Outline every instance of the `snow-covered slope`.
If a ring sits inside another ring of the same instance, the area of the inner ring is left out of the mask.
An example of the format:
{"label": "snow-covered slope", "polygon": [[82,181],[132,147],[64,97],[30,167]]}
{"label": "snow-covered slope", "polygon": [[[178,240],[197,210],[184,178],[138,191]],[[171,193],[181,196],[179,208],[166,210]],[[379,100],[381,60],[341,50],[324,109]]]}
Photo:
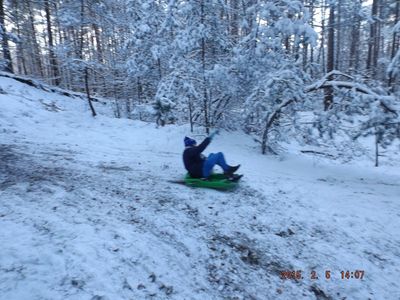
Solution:
{"label": "snow-covered slope", "polygon": [[[217,137],[206,151],[224,151],[232,164],[242,163],[241,170],[245,175],[239,189],[226,193],[171,184],[167,181],[184,175],[181,159],[182,137],[189,132],[186,126],[170,126],[158,129],[152,124],[112,118],[109,107],[98,103],[96,108],[104,113],[96,118],[91,117],[85,101],[42,91],[10,79],[0,77],[0,87],[5,92],[0,97],[0,299],[271,299],[400,299],[400,247],[400,175],[398,170],[364,167],[330,166],[314,159],[309,160],[289,156],[282,159],[259,155],[257,147],[249,137],[239,133],[224,133]],[[301,270],[303,278],[298,280],[281,280],[281,272]],[[364,271],[363,279],[341,278],[341,271]],[[319,278],[311,279],[314,270]],[[326,280],[326,271],[330,271],[330,278]]]}

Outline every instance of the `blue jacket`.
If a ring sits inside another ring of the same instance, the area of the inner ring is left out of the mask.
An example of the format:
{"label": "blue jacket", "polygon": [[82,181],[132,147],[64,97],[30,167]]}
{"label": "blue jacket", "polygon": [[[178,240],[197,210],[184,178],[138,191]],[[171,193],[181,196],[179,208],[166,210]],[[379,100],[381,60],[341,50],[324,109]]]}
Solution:
{"label": "blue jacket", "polygon": [[192,177],[196,178],[200,178],[203,177],[203,166],[205,159],[201,154],[204,151],[211,141],[211,140],[208,136],[200,145],[196,146],[186,147],[186,148],[183,153],[183,158],[184,164],[186,169]]}

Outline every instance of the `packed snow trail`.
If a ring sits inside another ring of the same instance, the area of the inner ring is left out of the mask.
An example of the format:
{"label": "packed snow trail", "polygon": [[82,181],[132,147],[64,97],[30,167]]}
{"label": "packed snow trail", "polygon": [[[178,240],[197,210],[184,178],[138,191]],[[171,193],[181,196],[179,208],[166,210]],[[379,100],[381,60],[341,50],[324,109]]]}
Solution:
{"label": "packed snow trail", "polygon": [[[0,161],[0,299],[306,299],[400,299],[398,278],[400,261],[399,175],[397,169],[378,169],[338,166],[289,156],[282,160],[260,155],[250,138],[238,133],[224,134],[214,140],[207,152],[225,151],[229,162],[242,164],[241,170],[245,175],[236,191],[228,192],[191,188],[167,182],[172,178],[180,178],[184,174],[181,160],[182,138],[187,132],[186,126],[170,126],[156,129],[153,124],[111,118],[109,106],[97,103],[97,108],[102,115],[92,119],[84,101],[41,91],[10,79],[0,78],[0,86],[6,94],[0,94]],[[302,270],[303,280],[282,280],[279,275],[286,270]],[[340,279],[342,271],[365,270],[364,279]],[[319,279],[310,279],[312,270],[317,272]],[[330,279],[324,278],[327,270],[331,271]]]}

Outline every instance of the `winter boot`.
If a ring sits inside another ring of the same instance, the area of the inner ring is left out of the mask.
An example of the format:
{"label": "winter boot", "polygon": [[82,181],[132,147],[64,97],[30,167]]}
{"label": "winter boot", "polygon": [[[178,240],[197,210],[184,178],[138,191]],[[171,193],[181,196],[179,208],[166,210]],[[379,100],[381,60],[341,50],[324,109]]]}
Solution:
{"label": "winter boot", "polygon": [[228,178],[229,177],[233,174],[239,169],[240,165],[236,165],[238,166],[229,166],[228,170],[224,172],[224,176],[225,174]]}

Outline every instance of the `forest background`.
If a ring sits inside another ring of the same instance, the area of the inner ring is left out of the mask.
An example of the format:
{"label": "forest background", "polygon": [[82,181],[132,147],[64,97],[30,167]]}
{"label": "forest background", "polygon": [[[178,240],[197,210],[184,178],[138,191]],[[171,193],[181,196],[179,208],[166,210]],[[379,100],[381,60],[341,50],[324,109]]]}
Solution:
{"label": "forest background", "polygon": [[86,93],[93,116],[97,114],[95,100],[105,98],[112,101],[115,117],[153,121],[162,126],[174,123],[189,123],[192,131],[203,127],[207,133],[213,128],[223,128],[229,130],[243,130],[259,142],[262,153],[278,153],[286,150],[282,145],[289,143],[318,147],[316,153],[348,160],[358,157],[367,151],[366,142],[374,151],[374,162],[377,167],[381,156],[391,156],[398,147],[400,136],[400,41],[400,0],[270,0],[188,0],[141,0],[0,0],[0,32],[2,57],[0,61],[1,76],[21,75],[65,89]]}

